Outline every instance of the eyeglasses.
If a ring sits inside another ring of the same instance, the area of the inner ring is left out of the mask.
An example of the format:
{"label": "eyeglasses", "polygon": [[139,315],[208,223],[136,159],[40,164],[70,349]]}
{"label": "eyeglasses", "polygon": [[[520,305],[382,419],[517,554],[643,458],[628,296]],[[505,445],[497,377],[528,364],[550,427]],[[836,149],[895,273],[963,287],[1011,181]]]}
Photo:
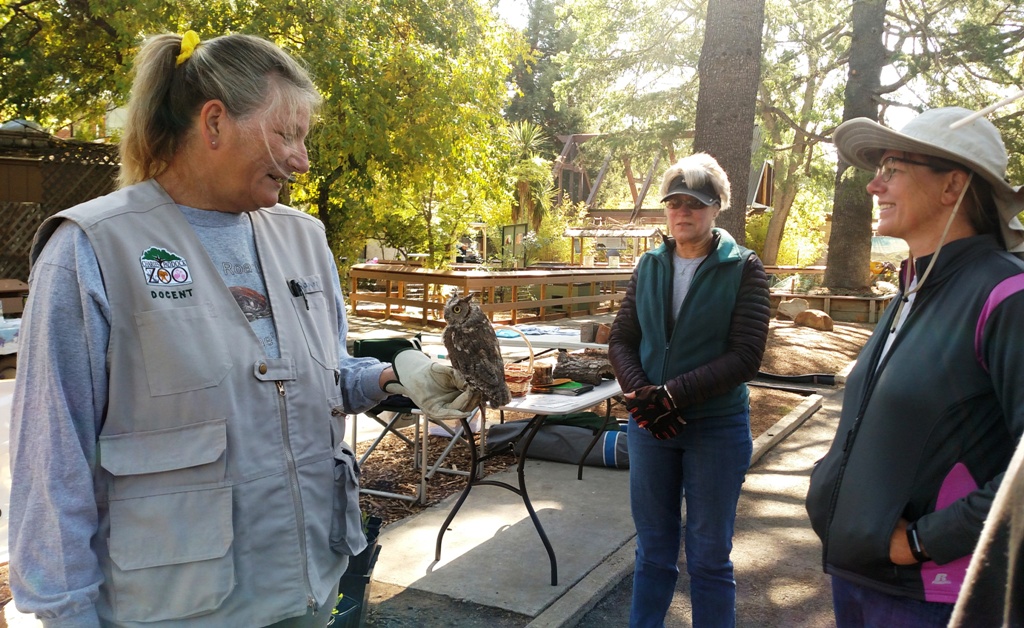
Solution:
{"label": "eyeglasses", "polygon": [[667,199],[665,202],[666,207],[671,210],[678,210],[684,207],[692,211],[700,210],[709,207],[693,196],[685,195],[680,195]]}
{"label": "eyeglasses", "polygon": [[929,163],[923,162],[892,156],[890,156],[882,160],[881,164],[876,169],[876,177],[881,177],[883,182],[889,182],[894,173],[901,170],[895,168],[894,163],[898,162],[927,167],[934,170],[944,171],[942,167]]}

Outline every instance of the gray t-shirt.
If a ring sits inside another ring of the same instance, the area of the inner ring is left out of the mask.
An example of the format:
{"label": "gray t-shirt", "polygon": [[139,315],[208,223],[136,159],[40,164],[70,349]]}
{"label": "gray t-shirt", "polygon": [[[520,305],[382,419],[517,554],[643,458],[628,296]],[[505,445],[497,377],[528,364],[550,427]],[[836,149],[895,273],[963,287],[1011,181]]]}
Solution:
{"label": "gray t-shirt", "polygon": [[673,307],[672,313],[674,322],[676,321],[680,310],[696,271],[699,266],[707,257],[706,255],[698,258],[683,258],[673,252],[673,297],[672,301]]}
{"label": "gray t-shirt", "polygon": [[268,357],[279,358],[280,354],[272,312],[255,243],[251,218],[248,214],[239,214],[201,210],[179,205],[180,210],[192,226],[232,295],[245,315]]}

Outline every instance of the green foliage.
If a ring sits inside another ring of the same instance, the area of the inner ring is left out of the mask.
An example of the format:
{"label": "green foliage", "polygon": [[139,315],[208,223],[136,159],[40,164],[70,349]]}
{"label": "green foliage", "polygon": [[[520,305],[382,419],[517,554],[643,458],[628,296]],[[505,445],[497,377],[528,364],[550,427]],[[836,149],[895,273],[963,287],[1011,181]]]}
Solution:
{"label": "green foliage", "polygon": [[770,210],[765,212],[757,214],[748,214],[745,224],[746,241],[745,246],[757,253],[759,257],[762,257],[770,219],[772,213]]}
{"label": "green foliage", "polygon": [[534,230],[538,228],[551,207],[554,193],[551,160],[543,158],[540,154],[547,152],[550,144],[541,127],[531,122],[515,122],[508,126],[508,138],[511,155],[510,166],[510,179],[514,184],[515,205],[512,212],[512,223],[527,222]]}
{"label": "green foliage", "polygon": [[571,240],[563,235],[567,228],[582,226],[586,213],[586,203],[565,203],[553,208],[544,221],[537,235],[540,245],[537,252],[537,259],[539,260],[569,263],[571,257]]}
{"label": "green foliage", "polygon": [[696,70],[700,51],[705,3],[699,0],[616,0],[569,0],[566,5],[569,25],[578,36],[570,50],[555,57],[567,78],[555,86],[554,92],[561,103],[571,104],[585,111],[592,124],[590,131],[607,133],[628,129],[655,137],[662,135],[663,128],[681,120],[691,129],[697,93]]}
{"label": "green foliage", "polygon": [[[831,208],[831,200],[824,195],[821,190],[806,189],[800,192],[793,204],[785,232],[781,241],[778,256],[774,264],[780,265],[803,266],[814,265],[825,251],[827,244],[825,237],[825,226],[826,214]],[[747,247],[762,255],[772,213],[770,209],[762,213],[754,215],[748,215],[746,223]]]}
{"label": "green foliage", "polygon": [[[292,202],[323,219],[335,254],[356,261],[369,234],[406,251],[429,252],[431,265],[445,265],[458,238],[469,232],[468,222],[487,222],[488,253],[496,253],[500,226],[511,224],[520,180],[544,217],[534,229],[544,244],[537,255],[567,261],[569,242],[559,234],[578,217],[548,204],[552,149],[516,139],[501,116],[538,125],[549,142],[563,132],[604,133],[582,145],[581,162],[592,175],[614,154],[597,205],[629,208],[633,203],[620,159],[628,156],[639,185],[659,154],[658,176],[671,155],[688,154],[697,98],[697,75],[708,0],[531,0],[530,26],[520,34],[499,25],[483,0],[360,0],[356,2],[269,0],[155,0],[67,2],[63,0],[7,1],[0,3],[0,118],[30,118],[53,130],[72,124],[77,138],[96,139],[107,108],[125,103],[133,58],[143,35],[194,29],[205,39],[228,32],[248,32],[272,39],[305,61],[324,96],[324,106],[308,140],[312,169],[291,189]],[[767,0],[764,51],[758,113],[766,155],[776,165],[776,211],[789,213],[778,243],[778,263],[804,263],[818,252],[823,214],[831,202],[835,159],[827,139],[841,116],[850,37],[850,3],[797,0]],[[888,2],[885,42],[889,56],[881,100],[884,120],[897,122],[897,114],[945,104],[979,108],[1024,85],[1024,4],[1014,0]],[[1003,134],[1010,157],[1010,181],[1024,182],[1024,105],[1017,103],[990,115]],[[768,213],[748,223],[748,243],[763,251]]]}
{"label": "green foliage", "polygon": [[307,38],[304,50],[331,71],[316,79],[328,96],[317,140],[310,143],[313,166],[306,189],[308,201],[316,207],[334,244],[361,246],[362,240],[396,215],[411,222],[423,237],[431,266],[442,266],[449,258],[453,246],[472,219],[509,199],[501,168],[505,166],[506,142],[500,112],[507,99],[504,82],[514,50],[509,33],[496,24],[492,15],[473,0],[442,0],[429,3],[409,3],[390,0],[344,4],[343,30],[319,39]]}
{"label": "green foliage", "polygon": [[[1015,0],[968,0],[956,3],[940,0],[923,0],[919,3],[903,3],[888,16],[887,25],[891,30],[886,42],[892,53],[892,72],[897,78],[887,90],[887,112],[898,114],[943,106],[960,106],[979,109],[1019,89],[1024,83],[1024,6]],[[1024,148],[1018,103],[988,116],[1001,130],[1010,158],[1010,180],[1020,182],[1024,173],[1024,162],[1020,156]]]}
{"label": "green foliage", "polygon": [[816,264],[824,252],[827,244],[825,237],[825,217],[827,212],[831,211],[831,199],[821,193],[821,190],[805,189],[801,190],[793,204],[787,227],[780,246],[778,263],[782,265],[807,266]]}
{"label": "green foliage", "polygon": [[572,134],[587,131],[587,124],[583,112],[568,102],[564,103],[556,101],[553,91],[555,85],[565,78],[560,63],[555,60],[559,53],[569,50],[576,39],[576,34],[566,18],[563,0],[534,0],[529,3],[530,11],[528,25],[523,34],[531,51],[516,60],[510,79],[517,89],[505,112],[505,118],[511,122],[533,122],[541,128],[546,136],[553,138],[561,134]]}
{"label": "green foliage", "polygon": [[108,107],[126,101],[130,66],[142,34],[196,30],[203,39],[229,32],[248,32],[270,38],[304,61],[324,96],[324,105],[307,141],[312,168],[291,190],[292,203],[313,212],[325,223],[334,253],[355,261],[368,234],[384,232],[396,209],[423,239],[434,263],[441,263],[455,233],[460,236],[471,214],[486,214],[508,201],[506,136],[501,113],[509,97],[505,83],[513,59],[525,51],[480,0],[434,0],[412,3],[396,0],[364,0],[341,3],[325,0],[255,2],[244,0],[178,1],[142,0],[126,5],[103,0],[84,3],[41,0],[27,3],[5,2],[0,12],[0,114],[33,118],[54,129],[72,122],[99,120]]}

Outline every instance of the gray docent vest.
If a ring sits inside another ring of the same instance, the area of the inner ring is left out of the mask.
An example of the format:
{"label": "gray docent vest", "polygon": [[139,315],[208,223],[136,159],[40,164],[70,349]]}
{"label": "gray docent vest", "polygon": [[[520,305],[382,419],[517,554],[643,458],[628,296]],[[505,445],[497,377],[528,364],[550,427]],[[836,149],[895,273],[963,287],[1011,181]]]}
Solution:
{"label": "gray docent vest", "polygon": [[191,227],[157,182],[147,181],[60,213],[42,226],[33,249],[36,255],[61,219],[74,220],[86,233],[96,253],[111,307],[111,332],[108,350],[109,404],[99,440],[95,485],[100,521],[94,548],[106,578],[97,607],[103,622],[116,625],[255,626],[302,614],[313,604],[329,613],[334,601],[326,599],[345,568],[345,556],[359,552],[365,544],[359,525],[357,470],[351,455],[340,446],[335,457],[330,422],[331,410],[342,405],[338,379],[338,317],[330,253],[319,221],[282,205],[250,214],[282,357],[270,360]]}

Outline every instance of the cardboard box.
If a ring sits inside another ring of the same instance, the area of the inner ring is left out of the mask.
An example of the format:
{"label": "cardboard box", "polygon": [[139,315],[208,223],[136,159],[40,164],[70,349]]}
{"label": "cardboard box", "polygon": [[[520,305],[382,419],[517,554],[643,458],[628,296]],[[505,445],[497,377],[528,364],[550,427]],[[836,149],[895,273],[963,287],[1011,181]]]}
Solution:
{"label": "cardboard box", "polygon": [[20,317],[24,309],[24,304],[29,292],[29,286],[26,282],[16,279],[0,279],[0,302],[4,317]]}

